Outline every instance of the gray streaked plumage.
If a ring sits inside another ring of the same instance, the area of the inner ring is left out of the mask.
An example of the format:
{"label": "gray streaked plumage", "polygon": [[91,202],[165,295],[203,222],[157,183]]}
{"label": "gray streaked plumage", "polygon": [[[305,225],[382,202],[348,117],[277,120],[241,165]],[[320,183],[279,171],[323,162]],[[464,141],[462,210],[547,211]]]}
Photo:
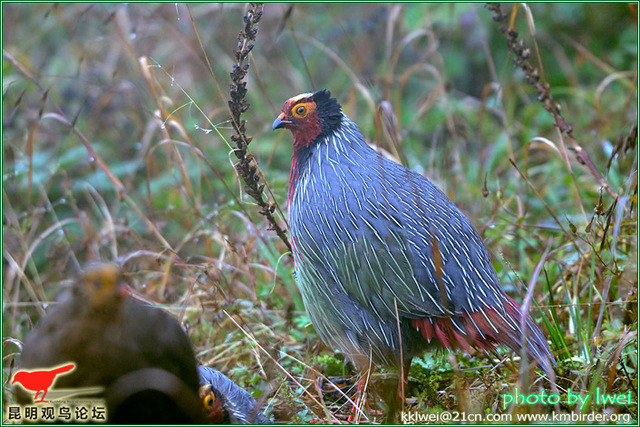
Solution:
{"label": "gray streaked plumage", "polygon": [[[340,106],[327,90],[300,95],[287,101],[273,127],[290,129],[295,137],[288,197],[291,237],[297,280],[307,311],[319,335],[329,344],[338,348],[363,370],[369,365],[370,356],[374,363],[398,367],[425,351],[433,339],[448,348],[474,345],[484,348],[503,343],[517,351],[521,350],[523,332],[520,320],[520,307],[502,290],[486,249],[480,237],[461,211],[430,181],[412,170],[384,158],[366,144],[359,129],[342,111]],[[553,358],[543,335],[530,317],[526,314],[527,350],[547,371]],[[404,358],[400,358],[400,333]]]}
{"label": "gray streaked plumage", "polygon": [[210,367],[198,366],[198,373],[201,387],[211,386],[216,399],[221,399],[221,406],[224,413],[224,420],[230,424],[273,424],[272,420],[268,418],[261,412],[257,406],[256,400],[246,391],[237,385],[225,375],[218,371]]}

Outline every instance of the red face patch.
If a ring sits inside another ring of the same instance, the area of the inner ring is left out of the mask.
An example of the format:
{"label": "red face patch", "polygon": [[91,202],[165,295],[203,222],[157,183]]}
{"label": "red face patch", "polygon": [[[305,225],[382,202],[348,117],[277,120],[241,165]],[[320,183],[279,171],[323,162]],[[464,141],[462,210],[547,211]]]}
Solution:
{"label": "red face patch", "polygon": [[310,145],[314,142],[321,132],[322,127],[316,109],[316,104],[313,100],[313,94],[303,94],[292,98],[285,102],[281,113],[274,124],[274,128],[279,128],[284,127],[292,132],[294,139],[294,148],[306,147]]}

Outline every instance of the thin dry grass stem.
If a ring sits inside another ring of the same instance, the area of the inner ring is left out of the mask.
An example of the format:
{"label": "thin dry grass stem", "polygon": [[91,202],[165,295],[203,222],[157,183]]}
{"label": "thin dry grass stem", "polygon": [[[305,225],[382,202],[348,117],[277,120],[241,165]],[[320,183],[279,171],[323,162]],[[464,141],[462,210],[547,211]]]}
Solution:
{"label": "thin dry grass stem", "polygon": [[[528,329],[526,326],[526,317],[532,304],[535,285],[551,252],[552,242],[549,241],[543,253],[537,263],[529,281],[526,294],[521,307],[521,312],[520,325],[523,332],[520,369],[520,380],[523,384],[528,380],[529,360],[531,360],[526,350],[527,335]],[[555,375],[549,360],[542,360],[543,368],[549,377],[549,382],[553,393],[558,393]],[[556,411],[560,412],[560,406],[556,404]],[[528,390],[528,384],[523,389]]]}
{"label": "thin dry grass stem", "polygon": [[[275,359],[271,353],[267,350],[248,332],[225,310],[222,312],[233,322],[237,329],[243,332],[246,337],[264,354],[288,377],[292,381],[299,387],[318,405],[322,407],[322,403],[312,394],[286,369]],[[302,362],[302,361],[288,354],[284,353],[285,356],[303,365],[308,368],[311,368]],[[337,418],[330,414],[333,421],[338,422]],[[341,392],[338,388],[337,390]]]}
{"label": "thin dry grass stem", "polygon": [[[541,272],[550,250],[550,242],[538,261],[534,270],[530,278],[529,284],[521,306],[520,321],[520,327],[522,331],[520,357],[521,355],[520,372],[521,380],[524,390],[528,390],[528,385],[527,381],[528,377],[527,373],[530,365],[526,344],[528,339],[527,319],[533,297],[533,291],[535,287],[535,284]],[[546,370],[549,371],[548,366],[544,366]]]}
{"label": "thin dry grass stem", "polygon": [[[109,241],[109,247],[111,250],[111,258],[115,260],[118,258],[118,244],[116,227],[114,219],[104,198],[93,186],[86,184],[83,189],[86,193],[87,199],[93,204],[96,211],[100,211],[103,215],[105,220],[104,223],[105,227],[101,228],[101,240],[105,239]],[[77,268],[81,268],[79,264],[76,259]],[[76,212],[76,216],[80,217],[80,212]],[[76,206],[74,204],[74,210],[76,210]]]}
{"label": "thin dry grass stem", "polygon": [[412,117],[411,122],[405,127],[408,131],[412,130],[423,118],[424,114],[435,104],[440,96],[446,93],[445,86],[441,75],[437,68],[425,63],[420,63],[409,67],[401,76],[399,80],[395,103],[398,107],[397,111],[399,116],[402,116],[400,107],[402,103],[402,93],[404,86],[408,81],[410,77],[418,71],[424,71],[436,78],[437,84],[426,98],[418,107]]}
{"label": "thin dry grass stem", "polygon": [[402,409],[404,409],[405,401],[405,380],[408,376],[408,372],[404,371],[408,368],[404,362],[403,346],[402,339],[402,334],[400,320],[400,316],[398,310],[397,300],[398,299],[394,298],[394,309],[395,311],[397,328],[399,340],[400,357],[399,360],[401,361],[399,369],[399,396],[401,400],[402,404]]}
{"label": "thin dry grass stem", "polygon": [[[630,196],[625,196],[614,201],[615,207],[615,221],[611,241],[611,258],[613,265],[610,267],[613,273],[618,273],[618,268],[615,264],[617,248],[617,244],[621,225],[624,215],[625,205]],[[605,313],[605,308],[614,275],[610,274],[605,280],[605,282],[601,297],[602,299],[598,319],[591,340],[592,346],[591,350],[592,356],[595,356],[596,349],[594,344],[596,338],[600,335],[600,331]],[[614,207],[612,206],[612,211]]]}
{"label": "thin dry grass stem", "polygon": [[[579,52],[587,58],[597,67],[607,74],[616,74],[617,72],[615,69],[600,58],[592,53],[581,44],[566,34],[559,34],[566,42],[570,44]],[[637,92],[637,82],[626,78],[622,78],[621,81],[627,88],[634,92]],[[635,77],[638,73],[632,72],[629,76]]]}
{"label": "thin dry grass stem", "polygon": [[[166,144],[178,145],[187,148],[193,152],[198,163],[198,165],[201,160],[207,167],[218,179],[218,180],[223,186],[227,194],[231,196],[237,204],[238,208],[243,211],[245,215],[248,215],[244,205],[237,196],[235,191],[233,191],[228,185],[222,172],[212,164],[202,150],[190,142],[180,141],[169,139],[159,141],[155,146],[150,148],[146,156],[147,174],[147,183],[146,181],[148,195],[151,195],[151,190],[150,186],[151,178],[149,175],[151,168],[151,156],[154,150]],[[179,253],[179,249],[185,241],[183,238],[183,243],[176,246],[175,251]],[[192,227],[196,228],[200,226],[197,224]]]}
{"label": "thin dry grass stem", "polygon": [[[52,100],[48,98],[48,90],[45,90],[38,80],[24,66],[5,50],[3,50],[3,58],[9,62],[14,66],[28,79],[36,85],[41,92],[43,97],[42,109],[39,112],[39,120],[47,117],[51,117],[69,126],[78,137],[89,153],[91,157],[105,173],[111,181],[119,195],[124,191],[124,186],[112,172],[103,160],[95,151],[87,139],[79,131],[75,126],[75,121],[70,121],[60,107]],[[47,98],[57,112],[55,113],[44,114],[44,102]]]}
{"label": "thin dry grass stem", "polygon": [[[391,56],[394,34],[397,27],[402,24],[402,19],[404,15],[404,9],[402,5],[394,4],[388,6],[387,12],[387,16],[384,40],[385,50],[384,48],[385,56],[387,59]],[[392,80],[393,73],[389,71],[388,77],[392,78],[386,81],[389,83],[386,87],[390,89],[390,84]],[[389,91],[385,95],[385,99],[389,99]]]}
{"label": "thin dry grass stem", "polygon": [[[637,146],[637,138],[638,134],[637,123],[636,123],[631,126],[629,131],[626,136],[620,135],[617,142],[612,151],[609,159],[607,162],[605,169],[608,172],[610,169],[613,162],[617,155],[621,154],[625,154],[631,150],[635,150]],[[637,173],[637,168],[633,167],[635,168],[631,168],[631,173]],[[630,188],[628,192],[628,194],[631,194]]]}
{"label": "thin dry grass stem", "polygon": [[[396,78],[395,72],[400,56],[405,48],[413,42],[421,37],[426,37],[430,44],[422,54],[423,58],[422,62],[415,64],[412,67],[423,65],[427,65],[426,61],[431,55],[435,53],[439,44],[437,39],[431,29],[423,29],[421,30],[417,30],[407,35],[400,40],[397,47],[394,50],[389,62],[390,62],[389,69],[384,79],[386,85],[385,92],[385,99],[390,99],[391,86]],[[401,105],[400,99],[396,97],[395,107],[397,111],[401,111],[399,109]]]}
{"label": "thin dry grass stem", "polygon": [[563,142],[561,137],[560,143],[563,150],[561,150],[552,142],[546,138],[540,137],[534,137],[526,144],[524,152],[525,168],[525,173],[528,174],[528,162],[530,149],[533,148],[533,143],[538,142],[544,144],[543,146],[551,148],[560,158],[564,164],[571,178],[573,185],[572,189],[573,189],[576,200],[578,201],[577,205],[586,221],[587,215],[584,209],[584,204],[580,193],[580,189],[571,165],[571,163],[567,155],[567,151],[564,146]]}
{"label": "thin dry grass stem", "polygon": [[232,81],[230,88],[230,99],[228,103],[231,115],[230,119],[235,132],[230,138],[236,147],[233,151],[239,161],[234,165],[238,173],[245,183],[245,192],[254,199],[260,208],[258,212],[266,218],[270,224],[270,227],[278,236],[290,252],[291,246],[285,231],[281,228],[273,214],[277,205],[265,197],[264,189],[265,185],[260,183],[265,180],[256,163],[254,156],[248,149],[252,137],[246,135],[245,125],[246,121],[240,117],[251,106],[245,99],[247,88],[246,78],[249,67],[249,54],[254,46],[258,30],[257,26],[262,15],[263,5],[259,3],[252,3],[244,16],[244,28],[239,32],[237,49],[234,51],[235,59],[232,72],[230,74]]}
{"label": "thin dry grass stem", "polygon": [[323,52],[343,70],[348,74],[355,87],[363,96],[372,113],[375,114],[376,110],[375,103],[371,95],[371,94],[358,76],[346,62],[335,52],[325,44],[313,37],[304,34],[300,34],[300,37],[312,43],[312,44]]}
{"label": "thin dry grass stem", "polygon": [[[146,57],[142,57],[138,59],[137,63],[146,82],[151,95],[155,101],[158,110],[154,115],[156,118],[156,123],[165,141],[171,138],[167,124],[174,129],[186,140],[193,146],[184,127],[174,115],[177,109],[170,113],[165,109],[163,100],[160,94],[160,89],[156,90],[156,87],[161,88],[155,74]],[[169,145],[169,154],[171,157],[170,162],[177,166],[186,196],[190,201],[195,213],[200,217],[199,204],[195,200],[195,193],[193,188],[182,156],[175,145]],[[150,188],[150,177],[149,175],[151,170],[148,156],[147,159],[147,193],[149,206],[153,206]],[[198,166],[201,166],[197,156]],[[185,105],[192,105],[192,101]],[[130,54],[134,55],[133,50]]]}
{"label": "thin dry grass stem", "polygon": [[601,101],[602,95],[606,88],[610,86],[613,82],[622,80],[627,81],[626,78],[629,77],[634,77],[637,73],[636,69],[629,71],[625,71],[617,72],[607,75],[598,86],[596,89],[594,103],[597,110],[600,114],[602,112],[601,105]]}
{"label": "thin dry grass stem", "polygon": [[[379,103],[374,119],[376,123],[376,146],[391,150],[396,160],[398,158],[403,165],[408,165],[408,160],[402,148],[400,132],[401,133],[399,120],[393,110],[390,102],[383,100]],[[390,140],[391,144],[384,142]],[[382,135],[386,136],[383,139]]]}
{"label": "thin dry grass stem", "polygon": [[[482,190],[483,197],[488,197],[489,193],[486,185],[487,181],[487,171],[484,172],[484,178],[481,173],[485,170],[484,165],[486,161],[487,154],[485,148],[483,130],[485,122],[485,111],[492,112],[491,108],[488,101],[490,96],[493,92],[497,84],[493,83],[489,83],[484,86],[481,96],[478,113],[478,123],[475,136],[477,142],[479,157],[478,164],[483,165],[478,171],[478,179],[484,179],[484,184]],[[487,62],[493,82],[497,82],[497,75],[494,63],[489,52],[488,44],[485,38],[481,40],[483,49],[487,58]],[[499,116],[500,121],[504,121],[504,116]],[[512,147],[510,143],[508,147]]]}
{"label": "thin dry grass stem", "polygon": [[258,63],[254,57],[253,53],[249,53],[249,59],[250,63],[254,70],[254,74],[266,101],[270,109],[274,116],[278,114],[278,109],[273,103],[268,95],[267,85],[264,78],[263,78],[259,68]]}
{"label": "thin dry grass stem", "polygon": [[[123,198],[134,210],[145,223],[164,247],[171,250],[171,246],[168,242],[162,235],[153,222],[146,216],[132,197],[127,194],[125,187],[109,167],[93,148],[90,142],[76,126],[74,122],[70,121],[63,111],[52,99],[48,100],[56,111],[55,113],[45,113],[41,110],[38,119],[51,118],[69,127],[81,142],[87,151],[90,157],[106,175],[114,187],[118,197]],[[7,52],[3,49],[3,57],[13,65],[26,77],[36,85],[45,96],[46,92],[39,82],[23,65]]]}
{"label": "thin dry grass stem", "polygon": [[509,161],[518,172],[525,181],[529,187],[534,192],[536,196],[543,204],[548,213],[549,213],[564,234],[571,235],[564,226],[562,222],[556,215],[549,205],[545,201],[543,197],[535,187],[530,181],[525,173],[519,168],[514,160],[510,158]]}
{"label": "thin dry grass stem", "polygon": [[325,402],[323,393],[319,383],[317,380],[319,377],[312,372],[313,377],[312,379],[312,383],[318,396],[320,400],[322,410],[326,418],[329,419],[336,418],[330,410]]}
{"label": "thin dry grass stem", "polygon": [[[613,386],[617,376],[618,370],[618,366],[624,347],[632,340],[637,339],[637,330],[627,330],[616,347],[615,351],[607,363],[608,375],[606,393],[612,393]],[[632,381],[629,381],[630,388],[633,390],[635,395],[637,396],[637,391],[634,386]],[[624,368],[624,364],[620,365]]]}
{"label": "thin dry grass stem", "polygon": [[[500,24],[498,30],[506,36],[509,51],[515,55],[514,62],[525,74],[527,83],[531,84],[536,90],[538,94],[538,101],[542,102],[545,110],[552,114],[556,125],[561,133],[567,138],[575,152],[576,158],[579,163],[586,166],[587,168],[609,195],[614,198],[618,197],[616,193],[612,190],[609,184],[591,161],[587,153],[575,139],[572,134],[573,130],[572,126],[566,122],[561,112],[561,108],[559,103],[555,101],[550,91],[550,84],[540,75],[540,71],[532,65],[529,59],[530,51],[526,46],[523,40],[518,40],[518,31],[513,28],[513,24],[507,22],[507,16],[502,11],[500,3],[488,3],[487,6],[494,14],[493,19]],[[515,8],[512,17],[512,21],[516,10]]]}
{"label": "thin dry grass stem", "polygon": [[[9,265],[16,273],[16,277],[20,279],[25,285],[27,292],[32,300],[36,303],[36,307],[40,315],[44,315],[44,309],[41,304],[37,303],[46,300],[43,297],[39,297],[36,293],[36,286],[30,281],[28,277],[18,263],[16,259],[10,254],[5,252],[3,255],[7,261]],[[12,298],[12,300],[17,301],[17,296],[16,298]],[[16,294],[18,290],[18,287],[16,287]],[[17,308],[17,304],[15,307]],[[15,309],[14,312],[15,315]]]}
{"label": "thin dry grass stem", "polygon": [[[80,216],[59,220],[44,188],[37,187],[43,192],[41,199],[46,206],[45,211],[53,215],[53,223],[44,230],[39,232],[39,226],[43,218],[39,215],[32,215],[30,219],[32,226],[27,234],[19,233],[18,238],[24,254],[18,258],[5,249],[3,252],[5,257],[10,260],[7,274],[3,283],[3,290],[10,294],[12,289],[15,289],[15,302],[19,292],[19,287],[15,285],[14,279],[20,279],[31,299],[36,306],[40,314],[44,313],[42,303],[47,301],[43,281],[32,259],[33,254],[49,237],[54,235],[58,232],[67,233],[66,226],[80,222]],[[22,229],[17,225],[18,221],[6,192],[3,191],[4,211],[6,217],[11,218],[11,222],[15,231]],[[75,262],[75,266],[79,269],[79,265],[72,251],[69,251],[71,260]],[[27,279],[27,269],[32,273],[32,280]]]}
{"label": "thin dry grass stem", "polygon": [[369,365],[361,375],[358,383],[363,386],[360,390],[360,393],[356,402],[353,406],[353,410],[355,410],[356,414],[354,422],[355,424],[359,424],[360,420],[360,417],[364,417],[368,421],[370,420],[364,410],[366,407],[367,397],[367,393],[369,386],[371,378],[371,373],[374,368],[373,363],[372,349],[370,346],[370,351],[368,359]]}
{"label": "thin dry grass stem", "polygon": [[123,255],[117,259],[117,263],[123,267],[128,263],[141,258],[150,258],[157,261],[163,260],[168,262],[173,258],[161,252],[156,252],[148,250],[143,249],[127,253],[126,255]]}
{"label": "thin dry grass stem", "polygon": [[32,191],[33,169],[33,141],[35,133],[38,127],[38,123],[35,123],[30,126],[27,142],[27,156],[29,160],[28,167],[28,173],[27,196],[27,211],[31,211],[31,195]]}
{"label": "thin dry grass stem", "polygon": [[300,58],[303,64],[311,89],[311,90],[316,91],[315,86],[313,80],[312,74],[308,66],[307,61],[304,55],[294,27],[292,22],[290,18],[293,12],[293,5],[288,5],[287,9],[286,9],[284,14],[283,19],[291,32],[292,37]]}

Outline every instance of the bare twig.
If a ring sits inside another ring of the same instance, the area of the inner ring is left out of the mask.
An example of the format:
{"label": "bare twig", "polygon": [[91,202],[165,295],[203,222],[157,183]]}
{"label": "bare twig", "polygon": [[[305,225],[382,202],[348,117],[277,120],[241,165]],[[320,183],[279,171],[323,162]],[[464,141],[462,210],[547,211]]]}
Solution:
{"label": "bare twig", "polygon": [[259,213],[266,217],[272,228],[291,252],[291,247],[285,232],[278,224],[273,214],[277,205],[264,197],[264,190],[263,177],[257,166],[253,154],[247,149],[252,137],[246,135],[245,126],[245,120],[241,118],[241,114],[248,110],[250,104],[244,99],[247,92],[246,83],[246,77],[249,66],[249,54],[253,48],[257,33],[257,25],[262,15],[263,7],[261,3],[252,3],[244,17],[244,28],[240,32],[238,38],[238,45],[234,53],[236,60],[233,64],[233,69],[230,74],[231,78],[229,107],[231,115],[231,122],[236,133],[231,136],[231,140],[236,146],[234,153],[239,160],[235,165],[236,170],[245,182],[245,192],[254,199],[260,207]]}
{"label": "bare twig", "polygon": [[499,3],[487,3],[487,8],[494,13],[493,19],[500,24],[499,31],[504,34],[507,39],[508,50],[515,55],[514,62],[518,67],[522,69],[526,77],[526,81],[534,87],[538,94],[538,100],[544,104],[544,109],[551,113],[557,126],[561,133],[565,135],[575,153],[578,162],[586,166],[593,176],[598,180],[600,184],[613,198],[617,198],[617,194],[613,191],[608,183],[603,177],[591,160],[588,154],[574,138],[572,135],[572,126],[567,123],[561,113],[561,108],[559,103],[555,101],[550,91],[550,84],[542,77],[538,68],[533,66],[529,60],[530,50],[526,46],[523,40],[518,40],[518,32],[508,23],[507,16],[502,11]]}

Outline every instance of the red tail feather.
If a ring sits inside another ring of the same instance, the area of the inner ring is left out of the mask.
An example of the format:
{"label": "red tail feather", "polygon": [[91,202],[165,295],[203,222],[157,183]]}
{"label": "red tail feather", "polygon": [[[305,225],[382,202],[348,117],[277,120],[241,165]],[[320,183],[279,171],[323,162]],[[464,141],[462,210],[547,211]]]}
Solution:
{"label": "red tail feather", "polygon": [[[502,344],[507,346],[519,354],[522,348],[524,335],[521,326],[521,311],[520,306],[507,296],[503,310],[493,308],[482,311],[473,312],[450,318],[433,318],[413,319],[412,324],[429,343],[434,337],[446,348],[468,350],[470,346],[475,346],[485,350]],[[551,362],[555,362],[543,335],[532,319],[526,314],[525,324],[526,328],[526,349],[529,354],[540,363],[545,372],[551,370]]]}

